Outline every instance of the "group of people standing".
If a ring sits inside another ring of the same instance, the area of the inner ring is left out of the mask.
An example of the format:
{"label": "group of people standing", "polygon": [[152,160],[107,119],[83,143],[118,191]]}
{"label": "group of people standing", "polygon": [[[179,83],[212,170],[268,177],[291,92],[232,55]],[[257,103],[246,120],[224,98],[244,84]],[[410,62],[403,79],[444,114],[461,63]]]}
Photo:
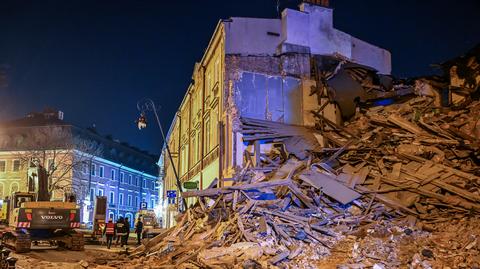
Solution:
{"label": "group of people standing", "polygon": [[[106,238],[107,247],[109,250],[113,242],[114,238],[116,238],[116,246],[120,241],[120,247],[127,246],[128,244],[128,240],[130,233],[130,223],[128,217],[124,218],[121,216],[115,224],[111,218],[110,218],[108,222],[104,227],[103,234]],[[139,245],[140,243],[141,235],[143,231],[143,224],[140,217],[136,224],[135,231],[137,234],[137,239]]]}

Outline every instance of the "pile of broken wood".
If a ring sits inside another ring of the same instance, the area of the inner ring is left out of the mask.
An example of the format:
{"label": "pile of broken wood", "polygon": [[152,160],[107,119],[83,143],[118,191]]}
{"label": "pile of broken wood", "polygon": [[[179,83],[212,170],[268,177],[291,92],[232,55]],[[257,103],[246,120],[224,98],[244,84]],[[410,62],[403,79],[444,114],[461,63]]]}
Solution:
{"label": "pile of broken wood", "polygon": [[[401,255],[393,247],[395,237],[406,245],[411,244],[412,237],[425,238],[442,222],[464,220],[480,211],[478,151],[480,101],[445,111],[433,106],[433,101],[427,97],[417,97],[403,103],[369,108],[359,112],[350,122],[340,126],[316,113],[321,127],[310,132],[316,135],[301,143],[303,131],[299,131],[297,126],[290,127],[297,130],[281,135],[281,129],[252,119],[243,121],[246,139],[268,139],[269,135],[280,137],[279,141],[297,142],[301,145],[312,145],[311,140],[322,136],[322,147],[312,146],[306,151],[295,152],[295,147],[271,147],[270,152],[251,160],[250,154],[245,155],[247,165],[237,175],[232,186],[185,192],[183,196],[189,199],[196,199],[196,204],[178,217],[177,225],[139,247],[132,254],[131,265],[148,264],[157,268],[272,268],[316,268],[322,266],[328,257],[343,256],[329,264],[341,268],[405,268],[415,262],[428,269],[429,260],[442,255],[434,249],[419,248],[418,252]],[[378,243],[374,253],[360,250],[363,245],[374,241],[362,241],[363,233],[378,234],[385,244],[385,249]],[[476,244],[461,249],[466,257],[480,256]],[[461,261],[472,269],[474,259]]]}

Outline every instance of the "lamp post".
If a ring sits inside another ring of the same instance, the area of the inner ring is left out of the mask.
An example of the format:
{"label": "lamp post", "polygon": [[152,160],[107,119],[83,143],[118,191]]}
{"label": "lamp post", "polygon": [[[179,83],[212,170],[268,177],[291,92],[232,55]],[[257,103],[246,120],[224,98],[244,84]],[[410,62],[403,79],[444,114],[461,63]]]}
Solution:
{"label": "lamp post", "polygon": [[144,98],[137,102],[137,108],[141,113],[139,118],[137,121],[138,127],[140,130],[147,127],[147,123],[145,115],[145,111],[152,111],[154,114],[162,136],[167,152],[176,180],[176,184],[179,191],[179,195],[182,196],[182,201],[186,209],[187,207],[186,199],[183,196],[183,189],[174,163],[168,143],[157,113],[158,109],[152,99]]}

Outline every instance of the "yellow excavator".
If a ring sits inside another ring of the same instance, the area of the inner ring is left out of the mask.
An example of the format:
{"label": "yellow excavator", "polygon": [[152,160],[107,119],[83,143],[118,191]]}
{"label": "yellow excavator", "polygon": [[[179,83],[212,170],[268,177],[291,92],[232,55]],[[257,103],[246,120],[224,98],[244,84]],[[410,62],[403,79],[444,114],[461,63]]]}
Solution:
{"label": "yellow excavator", "polygon": [[61,247],[73,250],[84,250],[84,244],[83,234],[75,231],[75,229],[80,227],[80,210],[76,203],[76,196],[72,193],[66,194],[63,201],[50,201],[48,193],[48,180],[46,170],[39,164],[31,162],[28,172],[28,192],[15,192],[3,202],[0,217],[0,222],[4,224],[0,229],[0,238],[3,245],[13,249],[17,252],[27,252],[33,249],[49,249]]}

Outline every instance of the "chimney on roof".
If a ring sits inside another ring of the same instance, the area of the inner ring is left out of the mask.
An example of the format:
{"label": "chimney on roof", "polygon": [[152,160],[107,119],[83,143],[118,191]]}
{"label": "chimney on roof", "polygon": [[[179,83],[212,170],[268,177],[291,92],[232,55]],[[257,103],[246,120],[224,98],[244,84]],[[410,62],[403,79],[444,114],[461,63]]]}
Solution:
{"label": "chimney on roof", "polygon": [[320,6],[329,8],[329,0],[305,0],[302,2],[306,3]]}

